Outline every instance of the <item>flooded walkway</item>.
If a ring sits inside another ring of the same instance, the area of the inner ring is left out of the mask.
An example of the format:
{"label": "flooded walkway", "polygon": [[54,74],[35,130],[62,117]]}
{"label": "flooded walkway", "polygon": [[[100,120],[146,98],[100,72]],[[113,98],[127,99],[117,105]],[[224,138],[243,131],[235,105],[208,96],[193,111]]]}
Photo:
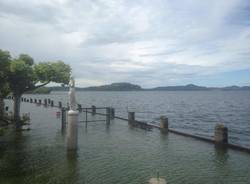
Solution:
{"label": "flooded walkway", "polygon": [[[230,150],[219,150],[214,148],[214,145],[190,138],[184,137],[169,133],[164,135],[157,130],[148,131],[129,127],[126,121],[118,120],[112,120],[110,126],[107,127],[105,122],[91,122],[87,124],[83,122],[79,123],[78,136],[78,148],[77,155],[69,155],[66,150],[65,143],[65,135],[61,130],[61,126],[60,117],[57,117],[57,108],[52,108],[36,107],[36,104],[26,104],[22,107],[24,112],[30,112],[32,121],[30,127],[32,131],[26,131],[15,133],[9,131],[5,136],[0,138],[0,183],[12,184],[16,183],[20,184],[25,183],[54,183],[119,184],[129,184],[147,183],[151,177],[156,177],[157,172],[170,183],[176,184],[180,183],[240,183],[244,184],[250,181],[250,155],[246,153]],[[95,115],[95,119],[104,119],[104,117]],[[93,118],[90,114],[87,118]]]}

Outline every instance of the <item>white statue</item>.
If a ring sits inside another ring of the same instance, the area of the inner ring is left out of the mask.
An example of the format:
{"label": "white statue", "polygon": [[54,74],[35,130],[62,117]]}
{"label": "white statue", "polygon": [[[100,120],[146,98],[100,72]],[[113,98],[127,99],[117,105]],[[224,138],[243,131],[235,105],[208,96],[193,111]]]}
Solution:
{"label": "white statue", "polygon": [[76,105],[75,89],[75,82],[73,77],[71,76],[69,84],[70,89],[69,92],[69,104],[70,110],[76,111],[76,107],[77,103]]}

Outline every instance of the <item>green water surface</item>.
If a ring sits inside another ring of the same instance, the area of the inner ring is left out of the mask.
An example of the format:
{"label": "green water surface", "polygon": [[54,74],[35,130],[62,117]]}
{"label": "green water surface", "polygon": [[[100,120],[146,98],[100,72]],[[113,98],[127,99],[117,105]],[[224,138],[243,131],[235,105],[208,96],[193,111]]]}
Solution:
{"label": "green water surface", "polygon": [[[146,183],[151,177],[155,177],[157,172],[171,184],[193,184],[200,183],[223,184],[240,183],[245,184],[250,183],[250,155],[246,153],[230,150],[225,150],[217,149],[211,144],[173,134],[162,134],[157,130],[147,131],[135,128],[130,128],[125,121],[118,120],[112,121],[108,128],[104,122],[87,123],[79,123],[78,136],[78,149],[76,153],[67,153],[65,146],[65,133],[61,131],[60,118],[56,117],[57,108],[51,108],[37,107],[32,104],[28,104],[23,107],[33,109],[31,116],[32,120],[31,131],[26,131],[15,133],[10,130],[4,136],[0,138],[0,184],[42,184],[46,183],[55,184],[60,183],[71,184],[141,184]],[[102,117],[88,117],[98,119],[106,119]],[[80,116],[81,120],[85,117]]]}

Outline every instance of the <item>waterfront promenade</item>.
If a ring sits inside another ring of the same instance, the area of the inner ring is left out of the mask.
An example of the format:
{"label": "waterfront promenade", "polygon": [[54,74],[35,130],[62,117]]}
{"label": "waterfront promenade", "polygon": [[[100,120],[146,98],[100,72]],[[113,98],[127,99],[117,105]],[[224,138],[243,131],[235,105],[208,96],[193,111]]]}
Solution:
{"label": "waterfront promenade", "polygon": [[[155,177],[157,172],[170,183],[247,183],[250,179],[250,163],[249,154],[237,151],[216,149],[214,145],[202,141],[173,134],[163,134],[159,131],[155,129],[149,131],[137,128],[131,128],[126,121],[118,120],[111,120],[110,126],[106,126],[105,122],[91,122],[86,125],[85,123],[79,123],[78,136],[78,149],[76,155],[67,155],[65,144],[65,135],[61,130],[61,119],[57,115],[58,109],[49,107],[47,108],[28,103],[22,103],[22,108],[23,112],[30,111],[32,122],[31,120],[30,131],[24,131],[17,135],[15,135],[9,132],[1,145],[0,171],[1,169],[0,180],[1,183],[81,183],[88,183],[92,184],[101,183],[146,183],[151,177]],[[96,119],[104,117],[95,116]]]}

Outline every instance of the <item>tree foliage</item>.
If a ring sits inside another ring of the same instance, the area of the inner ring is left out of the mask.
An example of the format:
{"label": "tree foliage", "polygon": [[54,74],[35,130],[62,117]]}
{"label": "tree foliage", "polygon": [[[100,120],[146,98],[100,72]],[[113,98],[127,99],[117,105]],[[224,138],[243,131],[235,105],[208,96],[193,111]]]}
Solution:
{"label": "tree foliage", "polygon": [[0,98],[4,98],[9,92],[8,84],[7,81],[9,69],[9,67],[11,59],[10,53],[8,51],[4,51],[0,49]]}
{"label": "tree foliage", "polygon": [[[15,94],[23,94],[24,92],[33,90],[37,88],[45,85],[51,82],[66,84],[69,82],[70,74],[71,69],[69,65],[66,64],[61,61],[53,62],[46,62],[35,64],[34,64],[33,60],[30,56],[26,55],[22,55],[22,58],[21,56],[17,59],[13,60],[10,64],[10,70],[8,78],[8,83],[9,81],[10,88],[14,95]],[[24,60],[20,59],[23,58]]]}
{"label": "tree foliage", "polygon": [[33,70],[33,67],[25,62],[25,61],[18,59],[14,59],[10,64],[10,71],[8,77],[8,82],[11,90],[14,95],[20,95],[22,94],[30,88],[34,87],[35,83],[34,81],[36,80],[35,74]]}
{"label": "tree foliage", "polygon": [[68,84],[70,76],[70,71],[71,71],[70,67],[61,61],[56,61],[58,62],[52,62],[40,63],[36,65],[35,64],[34,71],[35,72],[37,81],[42,82],[40,83],[56,82],[54,83]]}
{"label": "tree foliage", "polygon": [[70,66],[61,61],[51,62],[42,62],[35,65],[34,59],[30,56],[26,54],[20,54],[19,57],[12,59],[8,51],[4,51],[0,50],[0,95],[1,100],[8,93],[10,89],[14,97],[14,119],[18,125],[20,118],[20,99],[23,93],[34,90],[43,86],[51,82],[63,84],[68,84],[70,78],[70,74],[71,70]]}
{"label": "tree foliage", "polygon": [[27,64],[29,65],[33,65],[34,63],[34,62],[33,58],[26,54],[20,54],[18,59],[23,61]]}

